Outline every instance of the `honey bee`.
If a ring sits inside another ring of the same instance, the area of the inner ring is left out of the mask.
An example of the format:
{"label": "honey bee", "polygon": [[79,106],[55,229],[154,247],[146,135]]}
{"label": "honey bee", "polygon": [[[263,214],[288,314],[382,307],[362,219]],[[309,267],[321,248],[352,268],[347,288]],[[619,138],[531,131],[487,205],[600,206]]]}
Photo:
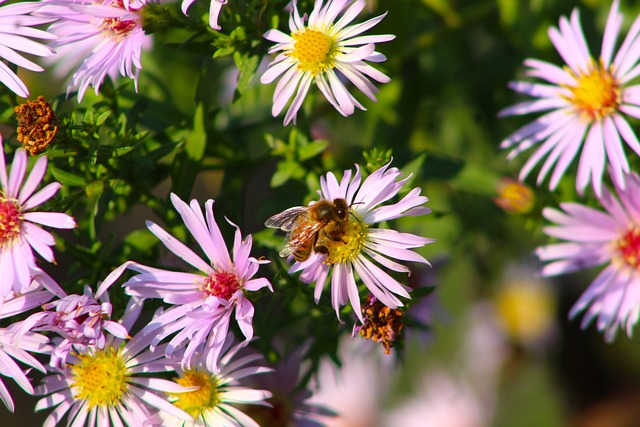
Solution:
{"label": "honey bee", "polygon": [[345,233],[345,224],[348,219],[349,207],[345,199],[337,198],[332,201],[328,200],[321,200],[312,205],[293,207],[271,217],[265,222],[265,226],[272,228],[277,228],[287,232],[285,245],[279,253],[283,258],[293,254],[294,259],[301,262],[308,259],[312,249],[316,252],[327,254],[329,249],[320,242],[333,241],[341,241]]}

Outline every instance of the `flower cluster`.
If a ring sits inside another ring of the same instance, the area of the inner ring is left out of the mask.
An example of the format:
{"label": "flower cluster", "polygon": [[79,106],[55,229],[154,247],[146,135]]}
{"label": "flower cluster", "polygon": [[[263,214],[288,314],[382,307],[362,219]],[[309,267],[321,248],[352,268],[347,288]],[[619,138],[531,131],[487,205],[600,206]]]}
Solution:
{"label": "flower cluster", "polygon": [[[561,17],[558,27],[549,28],[549,38],[566,64],[561,68],[548,62],[532,59],[525,60],[526,75],[542,79],[543,83],[523,81],[513,82],[510,88],[537,99],[520,103],[502,110],[501,117],[540,112],[546,113],[513,133],[502,142],[501,147],[513,149],[508,157],[514,157],[533,146],[539,146],[522,168],[519,178],[524,179],[534,167],[546,157],[538,177],[539,185],[553,168],[549,186],[552,190],[556,188],[575,157],[579,156],[575,187],[582,195],[589,181],[604,212],[581,203],[570,202],[560,203],[561,210],[547,208],[541,213],[553,224],[543,229],[547,235],[565,241],[540,247],[536,252],[540,259],[548,263],[542,270],[542,274],[548,276],[571,272],[604,264],[608,264],[575,304],[569,314],[572,318],[585,311],[582,326],[586,327],[594,320],[607,341],[614,340],[618,328],[624,328],[630,336],[640,313],[639,283],[637,277],[640,212],[638,201],[640,182],[627,157],[624,145],[640,155],[640,144],[629,120],[640,117],[639,85],[632,83],[640,73],[640,18],[636,18],[616,52],[616,45],[623,19],[618,0],[613,0],[607,19],[599,58],[592,57],[584,36],[577,8],[569,18]],[[606,169],[618,198],[604,184],[603,176]],[[503,207],[504,199],[498,201]]]}

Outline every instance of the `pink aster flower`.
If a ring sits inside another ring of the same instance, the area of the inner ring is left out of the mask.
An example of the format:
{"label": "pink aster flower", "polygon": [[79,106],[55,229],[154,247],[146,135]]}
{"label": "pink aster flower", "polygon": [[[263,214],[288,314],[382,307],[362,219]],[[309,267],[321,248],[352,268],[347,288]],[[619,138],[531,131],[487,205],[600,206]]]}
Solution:
{"label": "pink aster flower", "polygon": [[214,372],[233,315],[247,341],[252,340],[254,307],[244,294],[249,291],[256,291],[266,287],[272,291],[270,282],[265,278],[252,278],[256,273],[260,264],[269,263],[250,257],[252,240],[250,235],[243,242],[240,230],[236,227],[232,260],[222,235],[213,215],[213,200],[208,200],[205,205],[206,220],[197,201],[193,199],[189,206],[173,193],[171,200],[186,226],[208,258],[208,263],[186,246],[153,222],[147,222],[147,226],[169,250],[195,268],[198,272],[174,272],[132,263],[129,268],[141,273],[125,283],[126,291],[129,295],[145,298],[161,298],[171,307],[156,317],[142,332],[155,334],[158,341],[175,333],[167,348],[167,355],[171,355],[174,350],[186,344],[183,363],[187,368],[191,366],[192,358],[200,352],[206,355],[206,367]]}
{"label": "pink aster flower", "polygon": [[612,4],[604,34],[600,56],[595,59],[591,56],[580,25],[578,11],[574,10],[570,18],[562,17],[558,28],[549,28],[549,36],[556,49],[566,64],[562,68],[542,60],[530,59],[525,61],[528,75],[544,81],[540,83],[520,81],[511,83],[511,89],[535,98],[504,109],[500,116],[519,115],[540,112],[547,112],[532,122],[520,128],[501,143],[501,148],[511,148],[509,159],[532,147],[537,146],[536,150],[521,169],[520,178],[524,179],[535,166],[546,156],[545,161],[538,175],[538,185],[542,182],[552,168],[554,169],[549,182],[550,189],[554,189],[575,157],[579,155],[576,188],[582,193],[590,180],[597,195],[602,192],[602,175],[607,163],[613,179],[624,189],[624,175],[629,169],[623,142],[640,155],[640,144],[626,117],[640,118],[640,86],[630,84],[640,73],[640,18],[636,18],[618,51],[614,52],[623,17],[618,10],[619,1],[615,0]]}
{"label": "pink aster flower", "polygon": [[169,398],[175,406],[189,413],[193,418],[194,422],[186,422],[170,414],[161,414],[164,421],[163,427],[207,427],[230,426],[261,427],[251,417],[244,413],[250,405],[271,406],[265,401],[272,395],[268,391],[248,387],[245,383],[248,378],[271,371],[271,369],[254,363],[262,359],[260,354],[238,354],[245,347],[245,343],[233,344],[233,338],[228,338],[221,352],[222,356],[216,370],[212,371],[205,367],[206,361],[202,358],[198,358],[189,369],[176,369],[178,376],[174,381],[179,385],[185,387],[199,387],[191,392],[171,394]]}
{"label": "pink aster flower", "polygon": [[[429,198],[420,195],[420,188],[411,189],[397,204],[381,205],[398,194],[408,178],[401,180],[401,172],[396,168],[382,167],[362,181],[360,169],[356,164],[356,175],[352,177],[352,170],[346,170],[340,183],[332,172],[321,178],[320,200],[336,201],[341,199],[341,204],[349,206],[338,228],[343,231],[335,236],[328,235],[321,230],[313,251],[307,259],[301,262],[297,260],[290,268],[290,272],[301,271],[300,279],[307,283],[315,283],[315,300],[319,301],[327,278],[331,275],[331,301],[338,317],[340,308],[349,301],[360,321],[364,323],[356,278],[356,274],[373,295],[387,307],[396,308],[404,305],[398,297],[409,298],[408,287],[400,283],[381,267],[397,272],[410,273],[409,268],[393,260],[410,261],[429,264],[426,259],[412,250],[432,242],[430,239],[389,229],[375,228],[376,224],[405,216],[427,215],[431,210],[422,206]],[[306,209],[301,206],[288,211],[295,212]],[[273,227],[273,216],[266,224]],[[286,251],[280,254],[287,255]]]}
{"label": "pink aster flower", "polygon": [[31,211],[53,197],[60,187],[59,183],[50,183],[39,191],[35,192],[45,173],[47,166],[46,156],[39,157],[25,181],[28,155],[24,149],[16,150],[10,173],[7,172],[1,135],[0,138],[0,270],[3,276],[0,282],[0,297],[6,296],[12,291],[19,293],[30,286],[36,271],[41,271],[37,268],[33,249],[49,262],[54,262],[54,255],[50,247],[55,244],[55,238],[37,225],[42,225],[62,229],[70,229],[76,226],[75,221],[68,214],[53,212],[37,212]]}
{"label": "pink aster flower", "polygon": [[[163,425],[158,412],[163,411],[187,421],[192,420],[188,414],[171,404],[166,397],[166,393],[178,393],[192,390],[160,377],[173,370],[176,366],[164,357],[164,346],[159,346],[154,353],[149,348],[152,337],[137,335],[125,342],[116,336],[109,336],[105,346],[101,349],[91,346],[77,346],[69,355],[65,371],[52,368],[53,374],[44,378],[41,385],[35,388],[35,393],[43,397],[37,404],[35,410],[54,409],[45,421],[44,425],[56,425],[66,417],[68,426],[90,425],[100,427],[141,425],[158,426]],[[119,322],[128,331],[139,315],[141,308],[140,302],[132,298],[125,311],[125,315]]]}
{"label": "pink aster flower", "polygon": [[40,306],[55,297],[62,297],[66,295],[64,291],[52,278],[43,271],[38,269],[34,272],[31,283],[28,287],[22,289],[20,293],[11,291],[3,297],[0,297],[0,320],[18,315]]}
{"label": "pink aster flower", "polygon": [[[320,419],[330,419],[336,416],[335,412],[323,406],[310,403],[313,393],[305,384],[311,373],[312,365],[304,361],[311,341],[307,341],[301,346],[296,348],[289,352],[279,351],[283,356],[270,372],[253,378],[250,384],[255,387],[268,390],[272,395],[269,400],[270,406],[253,407],[248,413],[263,426],[316,427],[321,427],[325,425]],[[280,347],[276,342],[275,347]]]}
{"label": "pink aster flower", "polygon": [[[21,2],[2,5],[6,0],[0,0],[0,59],[4,60],[26,69],[38,72],[45,71],[42,67],[24,57],[20,52],[42,57],[50,56],[54,53],[52,49],[32,39],[53,40],[55,36],[45,31],[32,27],[51,22],[52,19],[34,16],[31,14],[41,6],[40,2],[35,1]],[[25,98],[29,96],[29,90],[23,82],[17,75],[4,61],[0,61],[0,82],[20,97]]]}
{"label": "pink aster flower", "polygon": [[[16,323],[7,328],[0,328],[0,375],[13,379],[24,391],[30,394],[34,394],[34,390],[25,372],[20,367],[16,361],[21,362],[46,374],[46,370],[38,360],[30,354],[30,352],[41,353],[47,353],[52,349],[48,345],[48,339],[42,335],[30,332],[22,335],[19,340],[15,339],[16,333],[21,323]],[[0,376],[0,399],[11,412],[14,412],[15,406],[10,394]]]}
{"label": "pink aster flower", "polygon": [[89,346],[99,350],[104,349],[107,337],[105,331],[118,338],[124,339],[129,337],[126,328],[121,324],[110,319],[112,314],[112,306],[109,301],[109,297],[106,291],[111,284],[120,277],[127,265],[123,264],[106,278],[95,297],[90,287],[86,284],[83,295],[67,295],[57,300],[42,305],[42,312],[36,313],[28,317],[22,324],[21,331],[49,331],[60,335],[53,338],[55,346],[51,354],[50,366],[64,369],[69,352],[74,351],[86,352]]}
{"label": "pink aster flower", "polygon": [[93,86],[97,95],[105,76],[109,75],[113,80],[119,75],[133,79],[137,90],[138,73],[142,67],[140,58],[142,49],[150,49],[152,39],[143,32],[141,12],[146,4],[145,0],[79,0],[75,1],[53,0],[44,0],[45,6],[38,12],[44,15],[53,17],[58,20],[49,27],[49,31],[59,37],[53,44],[57,53],[51,60],[56,65],[58,74],[67,75],[77,67],[68,86],[67,93],[77,89],[80,102],[89,86]]}
{"label": "pink aster flower", "polygon": [[[394,359],[382,354],[373,342],[345,337],[340,342],[338,355],[341,362],[341,367],[336,366],[335,362],[327,357],[320,360],[319,368],[317,374],[313,379],[311,387],[313,394],[310,400],[312,404],[335,411],[329,416],[320,413],[315,419],[318,425],[329,427],[380,426],[380,420],[383,414],[382,409],[388,401],[389,393],[393,379],[398,373]],[[315,424],[301,424],[305,426]]]}
{"label": "pink aster flower", "polygon": [[633,327],[637,321],[640,309],[640,178],[634,173],[626,176],[626,188],[616,187],[617,198],[604,186],[598,199],[605,211],[575,203],[561,203],[562,211],[548,208],[543,211],[544,216],[554,224],[544,229],[547,235],[566,241],[537,248],[537,254],[541,260],[551,262],[543,268],[542,273],[547,276],[576,271],[595,266],[606,264],[605,268],[601,271],[570,311],[571,318],[586,310],[581,324],[584,329],[595,319],[598,330],[604,332],[606,341],[612,341],[615,337],[618,327],[626,329],[627,334],[631,336]]}
{"label": "pink aster flower", "polygon": [[[209,19],[209,24],[212,29],[217,30],[222,29],[218,23],[219,16],[223,5],[227,4],[228,0],[210,0]],[[183,0],[181,6],[182,11],[186,16],[188,10],[195,0]]]}
{"label": "pink aster flower", "polygon": [[[375,51],[375,44],[394,40],[395,35],[360,35],[382,21],[386,13],[360,24],[349,25],[366,6],[365,0],[329,0],[325,5],[323,0],[317,0],[306,24],[297,9],[297,1],[293,0],[289,23],[290,35],[275,29],[270,30],[263,36],[276,44],[269,50],[270,54],[279,52],[261,78],[261,83],[268,84],[281,77],[275,89],[272,112],[274,117],[278,115],[293,96],[295,96],[285,116],[284,125],[294,120],[311,85],[314,81],[319,89],[330,103],[344,116],[353,114],[355,107],[366,110],[346,89],[342,77],[350,81],[371,100],[376,101],[375,93],[379,91],[369,80],[369,78],[381,83],[390,82],[389,78],[366,62],[382,62],[386,60],[385,56]],[[343,15],[334,23],[340,14]]]}

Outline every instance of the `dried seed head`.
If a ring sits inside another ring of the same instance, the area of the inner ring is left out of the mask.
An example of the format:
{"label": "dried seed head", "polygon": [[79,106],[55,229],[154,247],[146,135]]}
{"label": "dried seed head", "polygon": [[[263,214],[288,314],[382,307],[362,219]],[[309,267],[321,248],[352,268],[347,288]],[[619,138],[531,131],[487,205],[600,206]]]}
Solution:
{"label": "dried seed head", "polygon": [[40,154],[55,138],[58,131],[57,118],[56,118],[50,103],[45,100],[43,96],[39,96],[36,100],[30,100],[25,103],[15,107],[14,109],[18,123],[17,134],[17,138],[32,155]]}

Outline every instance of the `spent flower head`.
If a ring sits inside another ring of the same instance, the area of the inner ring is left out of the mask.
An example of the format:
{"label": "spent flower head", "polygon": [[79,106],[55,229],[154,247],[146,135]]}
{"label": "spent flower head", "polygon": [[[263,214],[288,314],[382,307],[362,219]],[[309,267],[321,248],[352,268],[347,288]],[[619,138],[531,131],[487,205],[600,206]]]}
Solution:
{"label": "spent flower head", "polygon": [[179,347],[187,345],[183,355],[183,365],[189,367],[193,358],[200,353],[205,354],[207,370],[215,370],[233,315],[248,343],[253,337],[253,323],[254,307],[244,293],[265,288],[272,290],[270,282],[265,278],[251,278],[257,273],[259,265],[270,262],[251,257],[252,238],[248,235],[243,241],[240,229],[236,226],[232,259],[213,215],[213,199],[205,203],[205,217],[199,204],[195,199],[188,205],[173,193],[171,200],[186,226],[208,258],[208,263],[186,246],[153,222],[148,221],[147,226],[169,250],[195,268],[197,272],[175,272],[131,263],[130,268],[140,273],[124,284],[127,294],[143,298],[162,298],[164,302],[173,306],[154,318],[141,332],[155,335],[157,342],[175,333],[167,349],[167,355],[171,355]]}
{"label": "spent flower head", "polygon": [[316,84],[328,101],[344,116],[353,114],[355,107],[366,110],[348,91],[343,82],[343,77],[351,82],[371,100],[376,101],[375,93],[379,90],[369,81],[370,78],[381,83],[386,83],[391,80],[366,62],[383,62],[387,57],[375,51],[375,43],[387,42],[394,39],[394,35],[361,35],[382,20],[386,13],[360,24],[349,25],[366,6],[365,0],[328,0],[325,5],[324,0],[316,0],[312,11],[307,20],[300,16],[297,6],[297,1],[293,0],[289,23],[290,35],[275,29],[269,30],[263,37],[277,44],[270,49],[269,53],[278,53],[261,78],[261,83],[268,84],[281,77],[274,92],[272,114],[276,117],[295,94],[294,98],[285,116],[284,123],[295,122],[296,116],[312,83]]}
{"label": "spent flower head", "polygon": [[18,122],[17,133],[17,138],[30,153],[32,155],[36,155],[40,153],[49,146],[56,136],[58,131],[58,122],[50,103],[43,96],[39,96],[36,100],[30,100],[14,108]]}
{"label": "spent flower head", "polygon": [[640,86],[631,83],[640,73],[640,51],[637,47],[640,42],[640,17],[635,20],[616,54],[614,50],[624,15],[618,12],[619,1],[615,0],[612,4],[604,33],[600,57],[594,58],[591,54],[583,34],[577,9],[572,12],[570,19],[562,17],[558,28],[549,28],[549,38],[566,64],[563,68],[544,61],[533,59],[526,59],[527,75],[543,79],[542,83],[523,81],[511,82],[510,87],[516,91],[537,98],[505,108],[499,115],[506,116],[542,112],[546,113],[513,133],[501,143],[501,148],[511,148],[509,159],[532,147],[538,147],[520,171],[520,179],[524,179],[541,160],[547,157],[538,175],[538,185],[542,182],[550,171],[554,169],[549,182],[550,189],[554,189],[575,157],[579,155],[576,187],[581,193],[590,181],[597,195],[602,192],[602,178],[606,163],[613,179],[623,188],[625,184],[624,174],[629,172],[629,165],[623,146],[623,142],[640,155],[640,144],[626,117],[640,118]]}

